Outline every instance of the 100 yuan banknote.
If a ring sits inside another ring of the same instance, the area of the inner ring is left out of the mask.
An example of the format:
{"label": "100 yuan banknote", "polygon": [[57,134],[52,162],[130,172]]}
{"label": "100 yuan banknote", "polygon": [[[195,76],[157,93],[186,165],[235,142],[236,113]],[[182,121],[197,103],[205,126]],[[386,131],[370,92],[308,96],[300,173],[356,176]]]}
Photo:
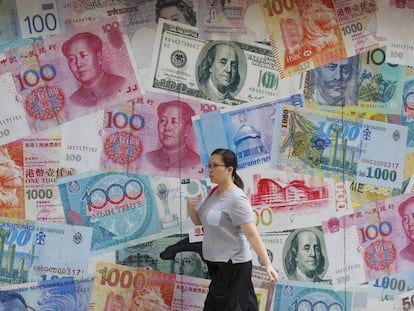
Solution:
{"label": "100 yuan banknote", "polygon": [[[251,103],[247,106],[243,105],[210,112],[193,117],[193,125],[202,163],[204,165],[208,165],[211,152],[217,148],[227,148],[233,150],[238,155],[238,168],[243,169],[263,163],[268,163],[270,160],[270,154],[272,147],[272,139],[274,131],[277,105],[290,105],[304,107],[303,95],[296,94],[285,98]],[[205,175],[209,172],[205,170]]]}
{"label": "100 yuan banknote", "polygon": [[151,77],[151,91],[177,93],[199,99],[206,99],[218,103],[229,105],[236,105],[261,99],[278,97],[282,98],[301,92],[301,75],[285,79],[280,79],[275,66],[272,51],[268,46],[249,44],[233,41],[207,41],[200,38],[198,28],[184,25],[165,20],[159,20],[152,62]]}
{"label": "100 yuan banknote", "polygon": [[[25,111],[25,116],[31,133],[51,127],[103,108],[112,106],[140,95],[140,89],[137,81],[129,47],[129,43],[122,26],[116,19],[109,19],[99,23],[88,25],[73,32],[68,32],[38,41],[33,44],[6,51],[0,57],[0,73],[11,72],[18,95],[16,99]],[[87,55],[91,63],[85,62],[83,56]]]}
{"label": "100 yuan banknote", "polygon": [[376,35],[376,22],[377,1],[362,2],[352,0],[340,1],[336,0],[320,1],[293,1],[259,0],[265,22],[270,35],[273,49],[278,70],[281,77],[289,76],[315,68],[345,58],[356,55],[385,44]]}
{"label": "100 yuan banknote", "polygon": [[[353,179],[359,182],[382,187],[398,188],[402,187],[404,165],[407,136],[407,127],[405,126],[352,117],[335,113],[289,106],[278,106],[276,115],[271,157],[270,167],[282,170],[287,169],[304,174],[314,174],[322,172],[326,176],[338,179]],[[393,150],[401,150],[397,154]]]}
{"label": "100 yuan banknote", "polygon": [[140,85],[144,91],[148,89],[148,84],[151,84],[149,79],[151,63],[150,60],[152,56],[158,20],[160,18],[165,18],[171,20],[176,20],[181,23],[196,26],[197,22],[197,13],[198,1],[193,0],[184,1],[180,1],[177,8],[174,3],[152,0],[129,0],[98,2],[94,0],[74,1],[72,8],[71,15],[71,22],[74,27],[80,27],[86,24],[93,22],[101,21],[114,16],[118,16],[126,30],[134,56],[134,61],[136,65]]}
{"label": "100 yuan banknote", "polygon": [[386,52],[385,48],[376,48],[358,55],[346,58],[309,70],[306,74],[304,91],[306,100],[306,107],[328,110],[337,109],[361,112],[381,113],[392,114],[401,114],[402,108],[401,100],[402,96],[405,66],[392,64],[385,62],[385,58]]}
{"label": "100 yuan banknote", "polygon": [[[190,99],[177,98],[171,94],[151,94],[143,98],[139,98],[132,102],[125,102],[114,108],[101,111],[99,116],[86,117],[64,125],[63,140],[61,159],[66,167],[75,167],[82,170],[93,169],[107,171],[135,173],[148,175],[200,179],[204,178],[203,169],[191,120],[192,116],[219,109],[217,105],[205,101],[201,103]],[[80,128],[84,129],[85,135],[76,134]]]}
{"label": "100 yuan banknote", "polygon": [[[327,217],[322,223],[325,240],[328,249],[333,251],[328,253],[331,263],[335,266],[334,285],[353,284],[360,284],[377,279],[387,275],[414,269],[414,253],[410,234],[410,226],[414,205],[414,193],[409,193],[380,201],[374,202],[358,209],[353,213],[339,217]],[[335,260],[338,258],[345,258],[341,261]]]}
{"label": "100 yuan banknote", "polygon": [[412,1],[393,1],[389,0],[387,1],[380,1],[378,15],[381,21],[381,25],[380,29],[381,33],[386,39],[387,53],[386,58],[387,62],[404,65],[413,66],[414,64],[414,42],[412,34],[412,29],[414,25],[414,5]]}
{"label": "100 yuan banknote", "polygon": [[259,232],[267,232],[293,229],[310,226],[320,225],[322,216],[327,213],[331,214],[338,213],[338,215],[352,208],[352,202],[349,187],[346,181],[325,177],[318,175],[305,175],[291,172],[284,170],[270,170],[267,164],[261,164],[246,169],[239,172],[244,182],[244,189],[250,199],[254,211],[256,215],[256,225]]}

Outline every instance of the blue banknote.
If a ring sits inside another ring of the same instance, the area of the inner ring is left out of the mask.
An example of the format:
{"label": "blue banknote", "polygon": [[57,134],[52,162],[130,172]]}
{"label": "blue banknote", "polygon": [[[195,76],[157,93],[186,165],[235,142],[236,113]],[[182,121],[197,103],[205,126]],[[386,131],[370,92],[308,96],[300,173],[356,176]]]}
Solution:
{"label": "blue banknote", "polygon": [[314,283],[310,284],[307,283],[282,280],[277,283],[274,298],[274,311],[287,310],[333,310],[338,311],[365,310],[367,306],[368,296],[366,292],[357,288],[342,291],[334,290],[332,286],[318,284]]}
{"label": "blue banknote", "polygon": [[207,164],[209,160],[210,153],[217,148],[227,148],[232,150],[237,153],[239,169],[246,168],[255,165],[269,162],[276,114],[276,105],[291,105],[303,107],[304,103],[303,96],[298,93],[289,97],[272,101],[260,102],[247,105],[242,105],[225,109],[202,114],[193,118],[193,126],[203,166]]}
{"label": "blue banknote", "polygon": [[[89,261],[92,235],[92,228],[83,226],[74,226],[60,223],[42,222],[38,221],[35,223],[33,245],[33,259],[29,273],[29,281],[37,281],[65,277],[78,277],[87,274]],[[73,254],[82,254],[82,256],[73,256]]]}
{"label": "blue banknote", "polygon": [[409,270],[404,272],[387,275],[369,282],[369,294],[371,298],[376,298],[380,301],[389,300],[394,300],[395,297],[404,293],[414,290],[414,270]]}
{"label": "blue banknote", "polygon": [[[0,218],[0,252],[2,260],[0,260],[0,284],[17,284],[35,281],[66,277],[79,277],[88,273],[89,256],[91,244],[92,229],[87,227],[75,226],[64,224],[35,221],[12,218]],[[77,253],[85,255],[83,256],[72,256]]]}
{"label": "blue banknote", "polygon": [[91,252],[95,253],[113,250],[125,247],[128,242],[137,243],[138,239],[161,231],[160,219],[155,202],[155,196],[151,186],[149,176],[143,175],[120,173],[88,172],[61,179],[58,183],[66,219],[69,224],[93,227]]}
{"label": "blue banknote", "polygon": [[80,279],[67,278],[25,283],[18,286],[4,286],[0,292],[0,310],[6,310],[68,310],[87,311],[89,308],[89,304],[92,292],[93,278],[89,277],[88,278]]}

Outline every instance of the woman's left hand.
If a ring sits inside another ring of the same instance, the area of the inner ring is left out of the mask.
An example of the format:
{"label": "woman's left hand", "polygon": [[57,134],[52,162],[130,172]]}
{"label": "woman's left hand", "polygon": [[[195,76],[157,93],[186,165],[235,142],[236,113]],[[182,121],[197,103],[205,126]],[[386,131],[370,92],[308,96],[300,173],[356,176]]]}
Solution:
{"label": "woman's left hand", "polygon": [[266,271],[270,278],[273,284],[277,283],[278,279],[278,273],[272,265],[268,265],[267,267],[266,265]]}

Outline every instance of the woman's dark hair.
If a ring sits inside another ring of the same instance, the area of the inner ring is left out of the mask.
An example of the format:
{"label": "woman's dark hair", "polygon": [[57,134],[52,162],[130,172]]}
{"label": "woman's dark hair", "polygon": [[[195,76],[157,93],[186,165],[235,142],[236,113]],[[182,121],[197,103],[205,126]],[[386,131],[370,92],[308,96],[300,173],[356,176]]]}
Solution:
{"label": "woman's dark hair", "polygon": [[189,5],[189,1],[181,0],[158,0],[156,4],[156,21],[158,24],[158,20],[160,16],[160,11],[164,8],[168,7],[173,6],[177,7],[183,14],[188,24],[192,26],[196,26],[196,14],[193,9],[193,7]]}
{"label": "woman's dark hair", "polygon": [[214,150],[211,154],[212,155],[216,154],[221,155],[223,161],[225,166],[228,167],[232,167],[233,169],[232,175],[233,181],[240,189],[244,189],[244,183],[240,176],[237,174],[236,170],[238,165],[237,161],[237,157],[235,153],[231,150],[229,149],[219,148]]}

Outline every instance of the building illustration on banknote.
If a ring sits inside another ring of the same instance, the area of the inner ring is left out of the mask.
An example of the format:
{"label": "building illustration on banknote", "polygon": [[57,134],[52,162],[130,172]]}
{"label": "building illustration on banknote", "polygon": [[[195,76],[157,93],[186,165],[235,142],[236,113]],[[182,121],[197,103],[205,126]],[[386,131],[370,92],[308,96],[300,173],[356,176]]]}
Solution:
{"label": "building illustration on banknote", "polygon": [[296,112],[289,113],[289,132],[285,139],[281,142],[280,152],[284,153],[288,147],[291,147],[290,156],[297,157],[304,163],[312,168],[318,168],[323,170],[340,172],[345,175],[355,175],[360,150],[347,144],[348,140],[341,136],[344,126],[340,123],[333,123],[329,126],[333,134],[329,137],[319,131],[319,127]]}
{"label": "building illustration on banknote", "polygon": [[[21,254],[18,252],[16,252],[16,243],[11,243],[9,244],[7,252],[4,251],[5,241],[8,237],[10,235],[10,231],[6,230],[2,231],[0,235],[0,283],[22,283],[27,282],[29,270],[25,265],[25,254]],[[5,253],[6,254],[5,263],[3,266],[3,259]],[[17,260],[17,266],[14,265]]]}
{"label": "building illustration on banknote", "polygon": [[317,207],[326,204],[329,198],[328,188],[326,186],[306,185],[304,180],[294,180],[287,182],[287,183],[279,180],[275,180],[271,178],[260,178],[260,174],[254,174],[254,183],[256,192],[251,194],[251,202],[253,206],[269,205],[273,208],[283,208],[292,207],[297,205],[304,206],[310,206]]}

